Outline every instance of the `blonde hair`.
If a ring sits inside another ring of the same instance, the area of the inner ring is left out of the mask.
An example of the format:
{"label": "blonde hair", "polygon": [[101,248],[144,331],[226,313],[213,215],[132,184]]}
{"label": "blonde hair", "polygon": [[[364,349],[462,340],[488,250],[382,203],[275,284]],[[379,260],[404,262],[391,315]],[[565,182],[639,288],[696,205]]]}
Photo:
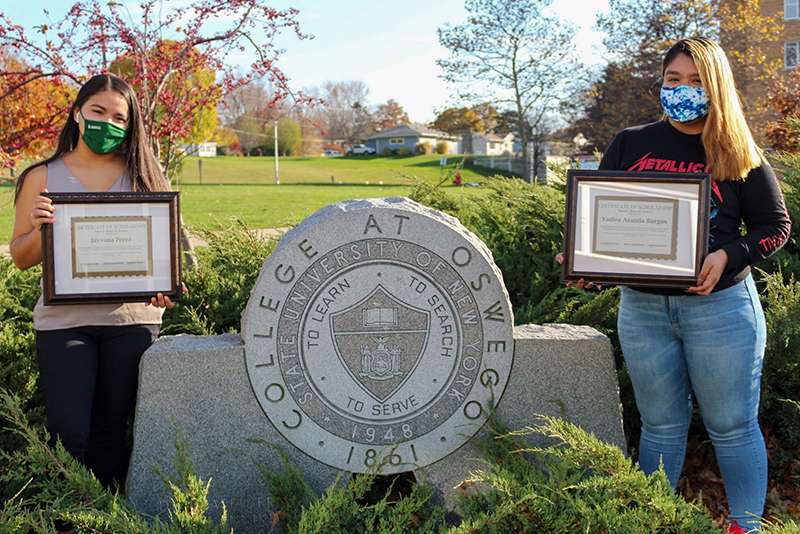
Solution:
{"label": "blonde hair", "polygon": [[694,61],[701,79],[703,87],[709,96],[710,108],[702,131],[702,141],[707,158],[706,167],[708,171],[713,173],[715,180],[744,180],[751,169],[759,167],[764,159],[763,151],[756,145],[745,119],[741,103],[728,60],[723,50],[715,41],[701,37],[681,39],[669,49],[664,58],[662,65],[662,76],[668,66],[678,54],[687,55]]}

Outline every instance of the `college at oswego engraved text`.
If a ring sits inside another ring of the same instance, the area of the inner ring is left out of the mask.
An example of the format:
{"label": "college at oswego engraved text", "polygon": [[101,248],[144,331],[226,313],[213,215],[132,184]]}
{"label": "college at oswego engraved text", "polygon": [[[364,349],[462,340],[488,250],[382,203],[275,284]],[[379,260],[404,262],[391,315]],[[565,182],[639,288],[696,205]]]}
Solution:
{"label": "college at oswego engraved text", "polygon": [[255,395],[269,419],[290,442],[321,462],[347,471],[364,471],[381,455],[389,456],[384,472],[401,471],[435,462],[459,447],[481,426],[492,392],[498,401],[507,382],[513,351],[511,317],[505,294],[493,269],[470,242],[443,225],[441,230],[454,234],[447,247],[428,248],[429,237],[415,233],[415,225],[429,233],[434,223],[414,213],[405,214],[396,210],[365,210],[357,216],[346,241],[333,244],[316,232],[307,239],[296,239],[292,263],[284,262],[278,249],[263,284],[257,284],[253,294],[259,304],[249,313],[261,315],[257,331],[246,331],[246,361]]}

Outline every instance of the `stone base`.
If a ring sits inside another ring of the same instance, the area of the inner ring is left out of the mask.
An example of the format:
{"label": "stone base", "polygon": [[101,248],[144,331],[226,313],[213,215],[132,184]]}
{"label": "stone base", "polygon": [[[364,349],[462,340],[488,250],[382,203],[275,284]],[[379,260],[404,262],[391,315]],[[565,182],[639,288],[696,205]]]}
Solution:
{"label": "stone base", "polygon": [[[178,430],[191,446],[190,455],[202,480],[211,479],[209,517],[218,521],[224,501],[230,525],[237,534],[268,531],[275,509],[263,478],[251,458],[271,471],[284,471],[283,460],[270,444],[277,445],[287,452],[291,463],[302,470],[308,483],[319,494],[335,482],[340,472],[310,458],[284,439],[269,422],[254,396],[246,372],[242,339],[237,333],[220,336],[173,336],[159,339],[143,356],[134,435],[134,448],[127,493],[142,513],[167,518],[170,507],[167,491],[150,466],[159,465],[166,473],[173,473],[174,443]],[[563,325],[525,326],[515,328],[514,362],[509,384],[499,405],[499,414],[512,429],[522,429],[532,424],[533,414],[562,417],[583,427],[602,440],[624,448],[621,408],[610,340],[590,327]],[[436,488],[438,500],[454,510],[455,487],[474,471],[486,467],[478,461],[479,453],[468,444],[444,459],[416,472],[418,480],[426,479]],[[533,433],[527,440],[533,446],[544,445],[543,438]]]}
{"label": "stone base", "polygon": [[[498,413],[511,430],[521,430],[537,424],[532,417],[536,414],[562,418],[580,426],[601,440],[626,450],[618,386],[611,345],[608,338],[591,327],[559,324],[517,326],[514,330],[514,361],[509,384],[498,406]],[[481,454],[468,444],[449,456],[417,473],[418,481],[425,477],[436,489],[436,501],[447,506],[449,513],[455,513],[456,487],[473,471],[486,470],[487,465],[480,460]],[[553,441],[534,433],[522,437],[533,448],[549,446]],[[481,432],[477,437],[486,435]]]}
{"label": "stone base", "polygon": [[171,507],[168,492],[150,465],[158,465],[165,473],[174,474],[175,439],[179,430],[190,446],[190,456],[199,477],[205,481],[211,479],[208,517],[217,522],[222,514],[222,502],[227,510],[229,524],[236,533],[262,533],[269,530],[275,510],[263,476],[254,464],[254,459],[271,471],[285,471],[283,460],[270,443],[278,446],[288,453],[291,464],[301,469],[312,488],[320,494],[335,481],[340,472],[313,460],[299,451],[278,433],[263,413],[253,394],[245,369],[243,341],[238,333],[206,337],[182,335],[161,338],[148,349],[142,359],[134,431],[134,447],[128,481],[128,494],[141,513],[167,519]]}

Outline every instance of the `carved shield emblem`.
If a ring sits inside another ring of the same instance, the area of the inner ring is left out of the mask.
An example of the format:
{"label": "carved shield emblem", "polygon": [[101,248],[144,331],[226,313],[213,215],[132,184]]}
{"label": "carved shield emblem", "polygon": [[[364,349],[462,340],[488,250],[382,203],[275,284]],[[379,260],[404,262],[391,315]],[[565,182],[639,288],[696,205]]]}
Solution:
{"label": "carved shield emblem", "polygon": [[330,320],[335,350],[344,367],[355,381],[368,393],[379,402],[385,402],[403,385],[416,368],[426,347],[430,323],[430,312],[415,307],[403,302],[392,295],[380,283],[367,297],[354,305],[331,315]]}

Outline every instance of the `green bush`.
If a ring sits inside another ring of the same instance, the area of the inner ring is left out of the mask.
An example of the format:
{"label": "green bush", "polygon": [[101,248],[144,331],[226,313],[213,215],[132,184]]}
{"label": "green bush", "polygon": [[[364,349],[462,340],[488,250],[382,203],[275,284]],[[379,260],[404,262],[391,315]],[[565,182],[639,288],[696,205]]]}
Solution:
{"label": "green bush", "polygon": [[[537,427],[511,434],[499,419],[492,415],[487,425],[488,438],[472,441],[487,457],[487,469],[473,474],[462,485],[458,505],[463,519],[460,525],[447,527],[444,508],[431,503],[432,487],[422,483],[405,494],[375,493],[376,471],[352,478],[345,487],[338,481],[321,496],[314,494],[298,469],[285,460],[285,473],[267,471],[256,463],[266,478],[269,491],[279,509],[273,515],[273,525],[263,525],[264,531],[280,528],[285,534],[415,533],[464,534],[469,532],[494,533],[646,533],[705,534],[718,532],[700,504],[688,503],[672,491],[662,471],[647,477],[618,448],[603,443],[572,424],[539,415]],[[179,432],[175,442],[174,476],[167,476],[159,466],[153,466],[172,499],[169,520],[140,516],[128,500],[102,487],[89,471],[75,461],[61,446],[47,447],[47,433],[30,427],[17,401],[8,393],[0,393],[0,417],[26,444],[17,452],[0,451],[0,459],[7,468],[0,470],[0,483],[17,491],[0,503],[0,532],[54,532],[54,520],[70,521],[82,532],[137,534],[221,534],[229,532],[225,506],[219,519],[208,517],[210,482],[197,478],[188,444]],[[534,431],[557,442],[547,449],[530,450],[519,436]],[[765,525],[762,534],[787,534],[799,532],[796,522],[788,520]]]}
{"label": "green bush", "polygon": [[[478,532],[490,534],[516,532],[573,534],[594,533],[646,533],[705,534],[718,531],[700,503],[688,503],[672,490],[662,470],[648,477],[619,449],[601,442],[578,427],[558,419],[537,416],[538,426],[513,434],[499,419],[490,418],[487,427],[490,440],[475,442],[488,458],[488,470],[474,473],[465,485],[458,505],[465,517],[462,525],[451,530],[451,534]],[[519,436],[531,433],[538,433],[556,440],[556,444],[546,449],[530,449]],[[532,453],[538,462],[532,462],[524,452]]]}
{"label": "green bush", "polygon": [[[788,241],[781,250],[767,261],[761,267],[770,272],[782,271],[786,278],[792,273],[800,274],[800,153],[781,153],[776,156],[778,173],[785,198],[786,207],[793,224]],[[793,120],[787,121],[800,134],[800,117]]]}
{"label": "green bush", "polygon": [[464,225],[479,236],[491,250],[494,260],[502,272],[514,311],[516,324],[525,324],[535,319],[526,312],[531,303],[544,300],[549,293],[561,287],[559,270],[555,258],[562,248],[564,197],[558,190],[544,186],[531,186],[518,179],[508,179],[497,177],[484,180],[482,185],[492,190],[490,195],[464,198],[458,204],[440,190],[434,195],[425,193],[422,183],[411,197],[436,209],[447,212],[459,218]]}
{"label": "green bush", "polygon": [[303,479],[302,473],[289,463],[284,454],[286,472],[282,473],[269,472],[259,466],[267,481],[268,488],[275,502],[284,503],[276,514],[279,518],[278,525],[285,534],[304,534],[397,533],[444,533],[448,530],[444,522],[445,509],[431,503],[432,489],[427,483],[403,488],[395,487],[398,477],[380,477],[377,473],[381,466],[387,463],[388,457],[375,462],[369,473],[352,476],[347,484],[341,483],[345,473],[321,496],[317,496]]}
{"label": "green bush", "polygon": [[103,488],[90,471],[81,465],[64,449],[59,441],[53,449],[47,445],[48,437],[47,432],[33,427],[28,421],[17,400],[8,393],[0,391],[0,418],[6,427],[23,441],[24,446],[14,451],[0,450],[0,483],[9,495],[0,500],[0,532],[55,532],[54,520],[72,522],[79,532],[134,534],[222,534],[228,532],[225,508],[216,522],[207,516],[209,484],[199,479],[190,460],[188,444],[178,434],[174,464],[177,476],[166,476],[157,467],[156,472],[160,475],[171,498],[170,522],[140,516],[132,504],[122,496]]}
{"label": "green bush", "polygon": [[[779,165],[779,175],[781,179],[786,202],[786,206],[791,218],[794,223],[791,235],[791,239],[788,247],[792,252],[797,253],[800,242],[800,153],[796,152],[785,152],[779,154],[775,157]],[[800,133],[800,116],[786,121],[795,132]]]}
{"label": "green bush", "polygon": [[762,280],[766,287],[761,294],[768,331],[766,352],[762,372],[761,413],[760,424],[772,435],[769,459],[769,472],[776,483],[800,490],[800,421],[800,312],[800,283],[792,273],[787,282],[779,271],[771,274],[765,274]]}
{"label": "green bush", "polygon": [[0,387],[12,392],[27,403],[34,395],[36,374],[35,349],[35,332],[33,324],[33,308],[41,293],[40,281],[42,269],[38,266],[25,271],[19,271],[10,259],[0,257]]}
{"label": "green bush", "polygon": [[240,331],[241,316],[264,261],[277,244],[277,239],[261,239],[242,219],[233,221],[232,225],[222,230],[215,230],[209,227],[202,227],[193,229],[208,245],[197,249],[197,269],[184,269],[184,281],[190,293],[185,294],[180,305],[165,313],[161,335],[183,333],[209,335]]}
{"label": "green bush", "polygon": [[[762,376],[762,390],[761,423],[776,439],[770,459],[770,472],[778,481],[793,485],[796,490],[800,490],[800,312],[800,216],[800,153],[785,153],[777,154],[778,170],[787,210],[793,223],[789,239],[782,249],[762,265],[761,277],[758,281],[768,329],[767,345]],[[793,131],[800,132],[800,116],[785,121]]]}
{"label": "green bush", "polygon": [[[457,504],[462,517],[461,525],[446,527],[442,509],[429,504],[430,488],[423,484],[404,497],[390,501],[388,495],[378,496],[376,504],[365,506],[363,500],[375,477],[375,472],[353,478],[345,488],[336,483],[321,497],[315,496],[304,482],[298,470],[286,462],[286,473],[265,473],[273,498],[286,505],[278,512],[284,532],[291,534],[370,532],[404,532],[460,534],[470,532],[493,533],[542,533],[577,534],[601,532],[706,534],[717,531],[701,505],[686,502],[672,491],[662,471],[647,478],[618,448],[601,442],[577,427],[557,419],[538,417],[538,427],[514,434],[493,414],[487,425],[488,437],[474,439],[472,443],[486,455],[487,470],[474,473],[459,487],[461,493]],[[545,435],[559,443],[547,449],[531,451],[519,435],[533,432]]]}
{"label": "green bush", "polygon": [[435,145],[435,151],[436,153],[441,155],[449,153],[448,152],[448,145],[446,142],[442,141],[438,141]]}
{"label": "green bush", "polygon": [[386,157],[392,156],[394,155],[394,151],[389,147],[385,147],[381,150],[380,155]]}
{"label": "green bush", "polygon": [[[39,376],[35,348],[35,331],[33,323],[33,308],[41,293],[39,281],[41,274],[41,267],[35,267],[25,271],[19,271],[10,259],[0,257],[0,390],[13,394],[18,400],[31,421],[38,427],[43,427],[44,421],[41,394],[38,388],[37,380]],[[15,450],[22,445],[18,435],[10,431],[4,426],[0,426],[0,450]],[[7,497],[5,489],[0,483],[0,499]]]}
{"label": "green bush", "polygon": [[768,330],[766,354],[762,373],[762,424],[773,429],[773,433],[780,441],[783,448],[800,448],[800,312],[800,283],[792,274],[787,284],[783,279],[782,272],[764,275],[765,290],[761,294]]}
{"label": "green bush", "polygon": [[400,147],[396,152],[398,156],[408,156],[412,155],[412,150],[407,147]]}

